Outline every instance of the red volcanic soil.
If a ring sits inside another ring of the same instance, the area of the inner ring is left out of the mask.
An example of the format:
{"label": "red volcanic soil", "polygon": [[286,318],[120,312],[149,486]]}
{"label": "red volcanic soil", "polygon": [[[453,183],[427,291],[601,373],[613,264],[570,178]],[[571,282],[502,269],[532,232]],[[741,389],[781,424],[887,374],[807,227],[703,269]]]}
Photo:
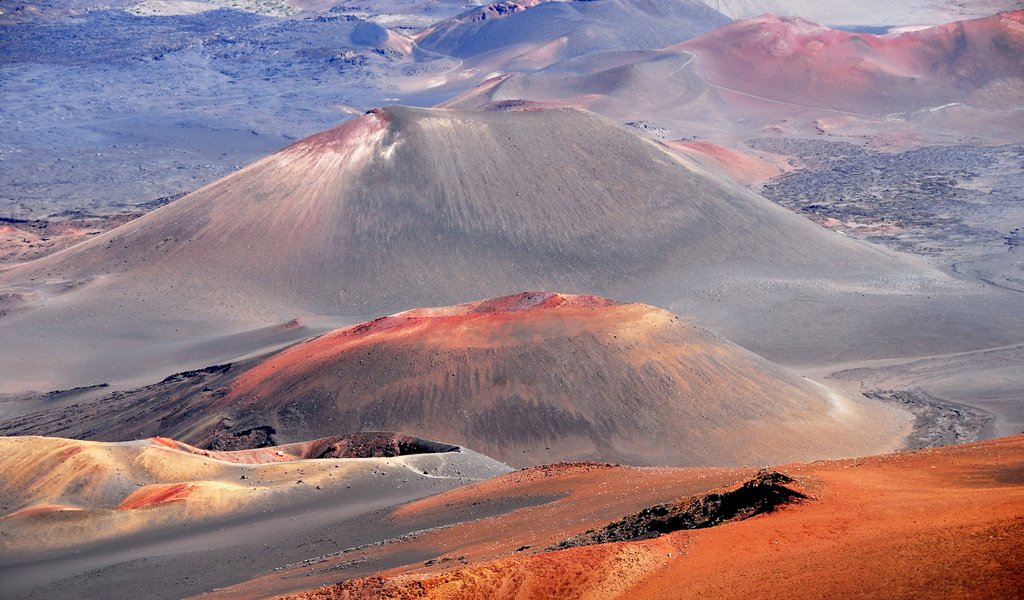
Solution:
{"label": "red volcanic soil", "polygon": [[[327,333],[262,358],[169,377],[162,382],[125,393],[116,392],[84,407],[78,405],[17,417],[0,426],[3,433],[88,438],[101,431],[105,439],[175,438],[209,453],[253,449],[247,454],[225,459],[242,462],[275,462],[286,456],[315,457],[335,443],[337,452],[392,451],[409,443],[395,437],[376,441],[339,439],[335,436],[368,432],[398,432],[467,447],[516,467],[562,460],[597,460],[636,465],[707,466],[763,464],[884,452],[899,447],[910,426],[910,415],[879,403],[841,396],[658,308],[641,304],[623,304],[595,296],[529,292],[448,307],[415,309]],[[262,447],[327,437],[269,452]]]}
{"label": "red volcanic soil", "polygon": [[340,572],[349,573],[352,565],[394,564],[397,556],[421,556],[420,561],[394,571],[421,570],[430,572],[524,553],[531,554],[583,531],[652,505],[729,486],[754,474],[753,469],[660,469],[619,467],[601,463],[575,462],[532,467],[403,505],[390,513],[387,520],[401,524],[402,530],[418,532],[413,535],[315,560],[214,593],[210,598],[252,598],[305,589],[312,585],[335,583]]}
{"label": "red volcanic soil", "polygon": [[506,313],[559,308],[565,309],[576,308],[602,308],[621,305],[623,303],[593,295],[574,295],[539,292],[524,292],[519,294],[443,307],[414,309],[400,313],[398,316],[407,317],[431,317],[469,315],[492,313]]}
{"label": "red volcanic soil", "polygon": [[[398,430],[469,447],[510,464],[523,466],[557,460],[606,460],[630,464],[689,465],[761,464],[820,456],[836,457],[895,448],[905,425],[898,415],[849,401],[657,308],[638,304],[622,304],[598,297],[545,293],[524,293],[449,307],[411,310],[343,329],[291,347],[242,371],[208,402],[197,405],[204,423],[233,423],[229,432],[218,427],[161,434],[190,435],[189,442],[213,448],[236,431],[269,426],[280,441],[314,437],[330,431]],[[874,434],[865,435],[861,426],[870,417]]]}
{"label": "red volcanic soil", "polygon": [[0,519],[8,519],[29,517],[37,515],[42,515],[55,512],[80,511],[80,508],[68,506],[60,504],[46,503],[27,507],[15,511],[1,517]]}
{"label": "red volcanic soil", "polygon": [[193,485],[184,483],[175,483],[163,485],[151,485],[132,494],[123,500],[118,506],[118,510],[128,510],[149,507],[169,502],[187,499],[197,487]]}
{"label": "red volcanic soil", "polygon": [[340,125],[298,141],[281,150],[295,160],[305,157],[312,157],[314,160],[324,154],[336,153],[346,157],[352,157],[354,153],[358,151],[359,145],[375,134],[385,130],[390,121],[387,112],[379,109],[372,109],[361,116],[347,121]]}
{"label": "red volcanic soil", "polygon": [[737,181],[748,185],[763,182],[782,173],[783,168],[755,156],[706,141],[690,140],[673,140],[663,142],[664,145],[694,159],[713,170],[721,170]]}
{"label": "red volcanic soil", "polygon": [[[795,479],[792,487],[810,498],[765,514],[702,529],[677,531],[652,539],[593,545],[553,551],[476,563],[472,551],[457,547],[469,524],[446,532],[463,564],[406,567],[294,596],[305,599],[365,598],[424,599],[529,598],[817,598],[830,597],[911,598],[1012,598],[1024,588],[1024,469],[1024,435],[980,443],[862,459],[786,466],[777,469]],[[513,497],[530,480],[519,473],[417,502],[413,506],[452,506],[469,496],[496,493],[497,482],[506,482],[500,493]],[[524,510],[514,514],[523,526],[537,528],[536,521],[549,515]],[[605,470],[604,482],[611,483],[622,470]],[[581,497],[581,512],[586,512],[589,502]]]}
{"label": "red volcanic soil", "polygon": [[1014,11],[978,20],[964,21],[906,33],[881,36],[830,29],[799,18],[762,17],[734,23],[674,47],[697,54],[697,64],[729,101],[756,102],[758,98],[811,107],[875,114],[936,107],[949,103],[970,101],[972,94],[1024,77],[1024,11]]}

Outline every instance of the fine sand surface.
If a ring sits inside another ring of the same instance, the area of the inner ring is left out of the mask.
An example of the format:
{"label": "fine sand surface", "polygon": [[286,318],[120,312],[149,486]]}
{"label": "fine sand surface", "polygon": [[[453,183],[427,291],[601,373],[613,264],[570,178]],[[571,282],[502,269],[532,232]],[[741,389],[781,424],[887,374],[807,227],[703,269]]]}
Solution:
{"label": "fine sand surface", "polygon": [[741,150],[721,146],[712,142],[680,139],[663,141],[666,147],[690,157],[709,170],[719,170],[737,181],[746,185],[760,184],[790,169],[785,162],[779,159],[772,161]]}
{"label": "fine sand surface", "polygon": [[392,107],[370,113],[284,149],[228,177],[120,227],[47,257],[1,271],[0,379],[4,393],[40,392],[106,383],[119,387],[155,381],[173,372],[227,362],[260,351],[260,334],[288,322],[347,324],[414,306],[438,306],[532,289],[556,289],[648,303],[666,308],[773,360],[829,362],[963,351],[1021,342],[1024,337],[1024,307],[1015,294],[948,275],[921,261],[830,232],[603,118],[581,110],[539,110],[483,113]]}
{"label": "fine sand surface", "polygon": [[[1024,532],[1024,435],[985,442],[903,454],[776,468],[796,481],[786,486],[808,497],[772,512],[696,530],[679,531],[651,539],[594,545],[550,552],[539,549],[559,539],[564,520],[547,529],[536,523],[549,508],[522,509],[490,520],[500,533],[524,527],[533,535],[531,547],[519,553],[502,545],[505,537],[480,535],[485,526],[473,523],[446,532],[443,556],[462,556],[463,561],[408,566],[294,596],[302,599],[365,598],[440,598],[451,599],[549,597],[570,598],[818,598],[822,597],[1015,598],[1024,584],[1024,550],[1018,541]],[[484,497],[502,483],[510,496],[544,474],[533,470],[533,478],[517,473],[408,505],[401,513],[443,506],[454,511],[470,496]],[[574,495],[602,489],[595,481],[562,479],[582,507],[590,503]],[[210,597],[241,597],[275,583],[263,579]],[[624,469],[607,468],[603,479],[608,483],[623,475]],[[577,534],[593,526],[586,520],[577,524]]]}
{"label": "fine sand surface", "polygon": [[516,467],[562,460],[599,460],[635,465],[710,466],[777,463],[878,453],[898,448],[910,430],[909,414],[858,395],[846,396],[793,374],[666,311],[642,304],[623,304],[596,297],[530,292],[444,308],[416,309],[328,333],[258,360],[178,377],[128,393],[117,392],[92,400],[0,421],[0,434],[47,435],[121,441],[160,434],[207,448],[260,446],[266,439],[249,432],[266,430],[279,443],[360,431],[400,431],[471,447]]}
{"label": "fine sand surface", "polygon": [[0,487],[0,572],[6,592],[21,597],[140,597],[178,598],[262,573],[329,545],[378,541],[389,525],[376,526],[383,508],[510,471],[505,465],[463,448],[381,433],[372,439],[330,438],[313,442],[238,452],[206,452],[162,437],[118,444],[35,437],[0,438],[4,477]]}

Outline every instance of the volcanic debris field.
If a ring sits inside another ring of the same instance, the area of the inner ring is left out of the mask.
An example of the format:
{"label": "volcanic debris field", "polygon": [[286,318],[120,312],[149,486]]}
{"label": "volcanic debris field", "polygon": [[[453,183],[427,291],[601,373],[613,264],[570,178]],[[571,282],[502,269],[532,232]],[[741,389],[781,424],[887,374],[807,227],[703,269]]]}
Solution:
{"label": "volcanic debris field", "polygon": [[1011,253],[1020,264],[1021,224],[1024,220],[1024,145],[986,147],[965,145],[927,147],[895,152],[873,150],[853,143],[817,140],[761,138],[747,142],[756,149],[791,157],[796,169],[765,182],[760,193],[779,204],[809,215],[823,225],[901,250],[932,257],[996,284],[1024,291],[1024,272],[997,263]]}

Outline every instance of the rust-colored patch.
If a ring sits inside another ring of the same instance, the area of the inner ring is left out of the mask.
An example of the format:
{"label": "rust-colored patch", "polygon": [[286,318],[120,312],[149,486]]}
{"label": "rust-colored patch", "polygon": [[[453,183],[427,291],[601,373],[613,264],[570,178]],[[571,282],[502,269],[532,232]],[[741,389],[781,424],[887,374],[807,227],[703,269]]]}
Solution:
{"label": "rust-colored patch", "polygon": [[75,445],[62,449],[58,454],[58,459],[60,462],[64,462],[83,451],[83,447],[80,445]]}
{"label": "rust-colored patch", "polygon": [[752,155],[718,145],[710,142],[698,140],[677,140],[663,142],[666,146],[696,159],[707,166],[719,168],[727,173],[732,178],[744,184],[760,183],[778,175],[782,172],[782,168]]}
{"label": "rust-colored patch", "polygon": [[347,121],[338,126],[296,142],[281,151],[286,154],[311,152],[316,153],[331,151],[342,153],[350,152],[351,146],[361,144],[370,136],[385,129],[391,120],[385,109],[373,109],[365,114]]}
{"label": "rust-colored patch", "polygon": [[89,215],[67,219],[41,220],[28,220],[5,218],[0,218],[0,265],[24,262],[49,255],[112,229],[139,217],[143,213],[124,213],[111,215]]}
{"label": "rust-colored patch", "polygon": [[361,323],[327,333],[313,340],[292,347],[255,366],[241,375],[232,385],[234,392],[219,400],[218,406],[232,404],[242,393],[252,393],[254,389],[274,379],[280,379],[299,370],[308,370],[333,359],[356,346],[386,335],[397,338],[421,332],[428,327],[436,340],[445,335],[456,335],[461,326],[484,320],[493,320],[497,323],[509,319],[519,319],[527,313],[555,310],[581,310],[625,306],[621,303],[594,295],[574,295],[549,292],[524,292],[517,294],[445,307],[415,309]]}
{"label": "rust-colored patch", "polygon": [[[208,411],[236,415],[248,427],[268,423],[287,406],[316,397],[317,418],[303,425],[318,435],[331,434],[322,423],[345,412],[347,420],[386,407],[386,420],[372,427],[393,431],[414,430],[423,436],[465,446],[517,467],[582,457],[643,464],[706,464],[711,461],[768,463],[888,450],[895,436],[877,434],[869,441],[851,421],[838,421],[828,413],[833,397],[825,390],[657,308],[640,304],[626,304],[594,296],[524,291],[518,294],[452,306],[414,309],[336,331],[282,350],[239,373],[226,394],[214,400]],[[886,414],[883,418],[892,432],[901,433],[903,422]],[[683,441],[671,444],[657,443],[660,435]],[[406,415],[423,410],[423,417],[413,422]],[[462,419],[480,424],[471,429],[457,422]],[[736,421],[741,410],[757,416]],[[462,414],[457,421],[444,415]]]}
{"label": "rust-colored patch", "polygon": [[174,484],[163,484],[151,485],[136,491],[123,500],[118,506],[118,510],[130,510],[148,507],[186,499],[195,491],[196,485],[185,483],[176,483]]}
{"label": "rust-colored patch", "polygon": [[153,443],[170,448],[175,449],[179,449],[180,445],[176,441],[169,438],[156,436],[149,439],[153,442]]}
{"label": "rust-colored patch", "polygon": [[[461,599],[530,597],[652,599],[687,598],[760,598],[775,599],[837,597],[992,598],[1018,597],[1024,583],[1024,549],[1019,542],[1024,530],[1024,479],[1019,478],[1024,435],[910,453],[778,467],[802,484],[816,500],[775,512],[707,529],[671,532],[654,539],[603,544],[535,554],[508,551],[498,560],[472,561],[472,549],[458,546],[473,522],[446,532],[449,544],[469,559],[447,571],[416,564],[291,597],[312,600],[374,598]],[[532,469],[418,501],[402,517],[428,509],[449,510],[467,501],[516,496],[538,484],[534,477],[515,482],[514,475],[538,473]],[[556,520],[536,510],[522,512],[519,520],[498,526],[484,522],[494,533],[474,538],[479,548],[500,545],[503,537],[541,521],[554,528]],[[597,499],[586,497],[601,489],[592,478],[559,480],[577,511]],[[614,486],[633,471],[619,469],[618,476],[602,482]],[[991,477],[993,471],[1014,473],[1013,477]],[[678,477],[703,470],[676,471]],[[504,479],[502,494],[494,483]]]}

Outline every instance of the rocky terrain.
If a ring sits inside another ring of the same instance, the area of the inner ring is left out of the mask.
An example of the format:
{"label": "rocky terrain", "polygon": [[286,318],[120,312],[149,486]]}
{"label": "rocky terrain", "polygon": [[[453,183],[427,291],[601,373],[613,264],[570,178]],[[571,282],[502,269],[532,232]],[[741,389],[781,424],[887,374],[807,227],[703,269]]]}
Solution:
{"label": "rocky terrain", "polygon": [[805,214],[826,227],[906,251],[932,257],[962,273],[973,275],[993,284],[1024,292],[1024,260],[1018,248],[1019,223],[1024,222],[1024,196],[1020,195],[1024,178],[1024,147],[1017,145],[988,147],[963,145],[918,148],[901,152],[879,151],[848,143],[817,140],[758,139],[748,142],[756,149],[792,157],[801,167],[764,183],[761,193],[782,205]]}
{"label": "rocky terrain", "polygon": [[777,472],[762,471],[755,477],[725,491],[710,493],[653,506],[596,529],[588,531],[548,547],[545,551],[554,551],[585,546],[650,539],[677,531],[706,528],[744,519],[771,512],[785,505],[808,499],[805,495],[786,486],[793,483],[792,478]]}
{"label": "rocky terrain", "polygon": [[0,265],[4,265],[30,261],[74,245],[92,236],[98,235],[139,217],[152,210],[184,195],[180,194],[155,200],[135,206],[109,209],[97,214],[69,209],[42,219],[28,219],[0,217]]}

